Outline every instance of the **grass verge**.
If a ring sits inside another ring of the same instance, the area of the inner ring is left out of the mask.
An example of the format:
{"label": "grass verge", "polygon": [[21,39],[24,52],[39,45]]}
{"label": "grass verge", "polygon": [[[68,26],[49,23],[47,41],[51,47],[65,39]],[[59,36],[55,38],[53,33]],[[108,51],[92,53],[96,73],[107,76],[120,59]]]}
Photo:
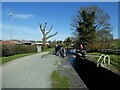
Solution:
{"label": "grass verge", "polygon": [[97,52],[92,52],[87,54],[94,55],[101,55],[103,53]]}
{"label": "grass verge", "polygon": [[37,54],[35,53],[27,53],[25,54],[18,54],[6,57],[4,57],[0,58],[0,62],[3,64],[14,59],[15,59],[26,56],[34,54]]}
{"label": "grass verge", "polygon": [[60,90],[61,88],[65,88],[65,90],[69,90],[70,85],[70,81],[67,77],[63,76],[61,76],[59,70],[56,70],[55,72],[54,70],[51,76],[52,82],[52,88],[55,89],[56,88]]}
{"label": "grass verge", "polygon": [[42,51],[45,51],[43,52],[51,51],[55,48],[48,48]]}
{"label": "grass verge", "polygon": [[48,48],[42,52],[48,52],[48,50],[51,54],[52,53],[54,52],[54,48]]}

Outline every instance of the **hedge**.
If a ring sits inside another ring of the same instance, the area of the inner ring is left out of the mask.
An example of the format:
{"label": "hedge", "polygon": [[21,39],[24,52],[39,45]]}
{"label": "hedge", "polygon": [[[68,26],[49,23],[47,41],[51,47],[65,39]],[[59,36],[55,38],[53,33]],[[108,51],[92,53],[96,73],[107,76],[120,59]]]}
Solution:
{"label": "hedge", "polygon": [[2,45],[0,43],[0,57],[2,57]]}
{"label": "hedge", "polygon": [[17,54],[30,53],[38,52],[37,51],[37,47],[33,45],[32,46],[30,45],[2,45],[2,56],[9,56]]}
{"label": "hedge", "polygon": [[106,54],[115,54],[120,55],[120,49],[103,49],[99,52]]}

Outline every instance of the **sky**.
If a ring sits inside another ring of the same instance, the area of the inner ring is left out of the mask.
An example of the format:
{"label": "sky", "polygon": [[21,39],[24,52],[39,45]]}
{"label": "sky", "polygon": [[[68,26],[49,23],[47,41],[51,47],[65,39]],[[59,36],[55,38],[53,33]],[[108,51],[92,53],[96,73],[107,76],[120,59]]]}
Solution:
{"label": "sky", "polygon": [[42,40],[42,34],[39,27],[39,23],[41,23],[43,27],[44,25],[44,23],[47,22],[47,26],[46,31],[53,25],[53,28],[50,34],[49,35],[54,33],[57,32],[59,33],[55,36],[49,39],[50,40],[63,40],[68,37],[71,36],[73,36],[73,32],[75,32],[69,28],[71,28],[72,18],[74,16],[75,16],[80,7],[85,6],[93,5],[97,6],[103,10],[110,15],[111,18],[110,23],[111,23],[113,28],[112,33],[114,37],[114,38],[118,38],[118,3],[116,2],[95,2],[55,2],[16,2],[2,2],[2,39],[5,40],[10,40],[11,34],[11,28],[10,17],[9,15],[11,11],[13,12],[12,21],[12,39],[25,40]]}

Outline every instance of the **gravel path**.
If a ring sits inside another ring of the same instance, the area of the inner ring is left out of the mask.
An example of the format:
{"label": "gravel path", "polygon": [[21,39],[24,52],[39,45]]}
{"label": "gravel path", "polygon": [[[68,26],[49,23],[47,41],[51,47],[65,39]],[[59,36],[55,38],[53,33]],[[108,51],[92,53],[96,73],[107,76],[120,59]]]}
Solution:
{"label": "gravel path", "polygon": [[52,55],[48,55],[44,57],[40,57],[43,55],[47,54],[47,52],[43,52],[45,53],[41,53],[29,56],[24,57],[14,60],[11,61],[3,65],[2,70],[2,87],[5,88],[51,88],[51,80],[50,75],[51,77],[52,72],[58,68],[56,64],[55,66],[56,60],[60,59],[56,56]]}

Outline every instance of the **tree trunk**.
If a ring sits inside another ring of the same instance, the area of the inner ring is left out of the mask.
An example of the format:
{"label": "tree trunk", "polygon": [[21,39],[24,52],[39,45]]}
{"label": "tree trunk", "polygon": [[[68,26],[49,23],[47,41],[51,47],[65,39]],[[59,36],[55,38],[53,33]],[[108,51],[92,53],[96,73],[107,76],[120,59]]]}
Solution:
{"label": "tree trunk", "polygon": [[47,49],[46,48],[46,38],[43,38],[43,50]]}
{"label": "tree trunk", "polygon": [[43,40],[42,38],[43,44],[43,50],[47,49],[46,48],[46,40],[50,38],[51,37],[55,36],[57,33],[57,32],[48,36],[46,35],[49,34],[52,29],[53,25],[51,27],[49,30],[50,31],[45,32],[46,26],[47,23],[46,22],[43,29],[42,30],[42,25],[40,23],[40,29],[43,35]]}

